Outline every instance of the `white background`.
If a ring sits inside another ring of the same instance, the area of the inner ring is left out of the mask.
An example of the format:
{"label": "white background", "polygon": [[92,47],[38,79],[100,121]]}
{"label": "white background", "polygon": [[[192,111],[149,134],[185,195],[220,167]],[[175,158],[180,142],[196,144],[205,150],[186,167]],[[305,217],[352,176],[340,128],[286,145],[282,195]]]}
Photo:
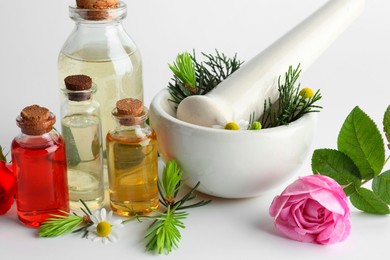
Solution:
{"label": "white background", "polygon": [[[242,0],[200,0],[196,1],[176,0],[127,0],[128,15],[123,24],[140,49],[143,56],[145,104],[149,105],[154,95],[168,84],[171,75],[166,64],[173,61],[178,52],[197,50],[211,53],[215,49],[230,55],[237,53],[242,60],[248,60],[273,42],[325,2],[324,0],[282,0],[264,1]],[[165,258],[174,259],[271,259],[339,259],[347,257],[358,259],[379,258],[386,252],[390,238],[390,220],[388,216],[373,216],[353,211],[351,236],[345,242],[330,246],[321,246],[296,242],[278,236],[268,215],[268,208],[273,197],[285,187],[280,187],[275,193],[244,200],[223,200],[214,198],[212,204],[206,207],[192,210],[187,220],[180,247]],[[324,108],[320,114],[317,132],[312,149],[326,147],[335,148],[338,132],[345,118],[354,106],[358,105],[371,116],[381,130],[383,114],[390,101],[390,1],[378,0],[368,0],[365,11],[359,18],[301,77],[301,83],[305,86],[321,90],[323,97],[321,104]],[[1,26],[0,47],[0,144],[8,150],[12,139],[19,131],[14,120],[23,107],[35,103],[49,108],[59,116],[59,89],[57,78],[57,57],[63,43],[73,28],[73,23],[68,16],[68,7],[73,1],[36,0],[32,1],[2,1],[0,21]],[[23,227],[17,223],[14,209],[5,216],[0,217],[0,251],[1,259],[14,256],[49,259],[119,257],[129,259],[156,258],[143,252],[142,240],[147,224],[129,223],[121,232],[121,239],[118,243],[104,246],[71,235],[55,239],[37,239],[36,230]],[[310,157],[298,172],[296,176],[310,174]]]}

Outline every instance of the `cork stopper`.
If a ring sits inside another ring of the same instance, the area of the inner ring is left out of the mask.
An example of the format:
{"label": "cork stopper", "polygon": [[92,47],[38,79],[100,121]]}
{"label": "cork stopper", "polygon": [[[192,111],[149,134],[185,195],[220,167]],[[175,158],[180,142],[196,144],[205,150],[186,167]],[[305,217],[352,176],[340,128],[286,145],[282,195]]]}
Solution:
{"label": "cork stopper", "polygon": [[103,9],[116,8],[118,5],[118,0],[76,0],[77,6],[78,8],[87,9]]}
{"label": "cork stopper", "polygon": [[66,88],[68,91],[68,99],[72,101],[82,101],[90,99],[91,97],[92,80],[89,76],[85,75],[69,75],[71,76],[67,76],[64,80]]}
{"label": "cork stopper", "polygon": [[50,132],[55,122],[55,117],[47,108],[36,105],[26,106],[21,112],[20,115],[17,119],[17,124],[21,129],[22,133],[29,135],[41,135]]}
{"label": "cork stopper", "polygon": [[120,118],[120,124],[125,125],[134,125],[138,124],[143,120],[145,120],[145,114],[143,104],[143,102],[137,99],[130,98],[127,98],[117,101],[116,106],[116,116]]}
{"label": "cork stopper", "polygon": [[142,115],[143,111],[143,102],[137,99],[127,98],[117,101],[116,106],[118,113],[122,115],[127,115],[138,116]]}
{"label": "cork stopper", "polygon": [[110,9],[117,8],[120,1],[116,0],[76,0],[77,7],[81,9],[88,9],[88,10],[84,15],[83,19],[94,20],[104,20],[110,18],[110,14],[105,10]]}

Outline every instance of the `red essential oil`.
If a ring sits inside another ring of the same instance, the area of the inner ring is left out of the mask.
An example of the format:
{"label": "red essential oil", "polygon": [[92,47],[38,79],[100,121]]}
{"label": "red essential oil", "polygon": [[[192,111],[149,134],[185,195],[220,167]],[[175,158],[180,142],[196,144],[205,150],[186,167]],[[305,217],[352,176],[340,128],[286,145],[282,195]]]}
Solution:
{"label": "red essential oil", "polygon": [[[35,105],[24,109],[17,120],[18,125],[23,132],[13,140],[12,147],[12,156],[14,171],[16,176],[17,188],[16,201],[19,220],[25,225],[33,227],[37,227],[52,214],[61,214],[60,210],[65,211],[69,211],[69,200],[67,178],[66,174],[67,170],[64,142],[60,134],[51,127],[55,121],[55,116],[46,109],[43,114],[40,109],[45,109]],[[26,115],[23,111],[28,111]],[[28,113],[34,114],[29,116]]]}

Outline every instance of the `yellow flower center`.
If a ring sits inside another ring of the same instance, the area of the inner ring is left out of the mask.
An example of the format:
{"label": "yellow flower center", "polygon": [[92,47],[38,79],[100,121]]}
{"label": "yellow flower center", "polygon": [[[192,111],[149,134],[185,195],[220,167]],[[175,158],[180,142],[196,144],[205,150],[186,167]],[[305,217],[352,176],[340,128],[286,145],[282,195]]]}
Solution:
{"label": "yellow flower center", "polygon": [[100,221],[96,228],[96,233],[97,231],[98,236],[103,237],[105,237],[109,235],[111,231],[111,227],[110,223],[106,222],[107,221],[102,221],[101,223]]}
{"label": "yellow flower center", "polygon": [[224,129],[229,130],[240,130],[240,129],[237,123],[233,122],[231,122],[227,123],[224,127]]}
{"label": "yellow flower center", "polygon": [[314,91],[310,88],[304,88],[300,91],[300,95],[305,98],[310,98],[314,96]]}

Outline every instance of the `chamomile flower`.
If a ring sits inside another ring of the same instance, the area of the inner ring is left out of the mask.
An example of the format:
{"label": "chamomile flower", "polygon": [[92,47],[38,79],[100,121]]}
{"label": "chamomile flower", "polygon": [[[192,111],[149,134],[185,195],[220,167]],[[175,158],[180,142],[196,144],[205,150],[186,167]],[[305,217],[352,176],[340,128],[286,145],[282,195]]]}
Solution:
{"label": "chamomile flower", "polygon": [[314,91],[310,88],[303,88],[300,92],[299,94],[304,98],[312,98],[314,95]]}
{"label": "chamomile flower", "polygon": [[214,125],[211,127],[217,129],[234,130],[247,130],[249,123],[248,121],[244,120],[240,120],[237,122],[234,121],[228,122],[224,125]]}
{"label": "chamomile flower", "polygon": [[119,239],[118,235],[115,231],[119,228],[124,227],[120,220],[112,220],[112,216],[113,212],[111,211],[107,214],[105,208],[103,208],[94,212],[90,217],[93,223],[93,225],[88,228],[88,239],[89,239],[95,242],[100,240],[104,244],[111,242],[115,242]]}

